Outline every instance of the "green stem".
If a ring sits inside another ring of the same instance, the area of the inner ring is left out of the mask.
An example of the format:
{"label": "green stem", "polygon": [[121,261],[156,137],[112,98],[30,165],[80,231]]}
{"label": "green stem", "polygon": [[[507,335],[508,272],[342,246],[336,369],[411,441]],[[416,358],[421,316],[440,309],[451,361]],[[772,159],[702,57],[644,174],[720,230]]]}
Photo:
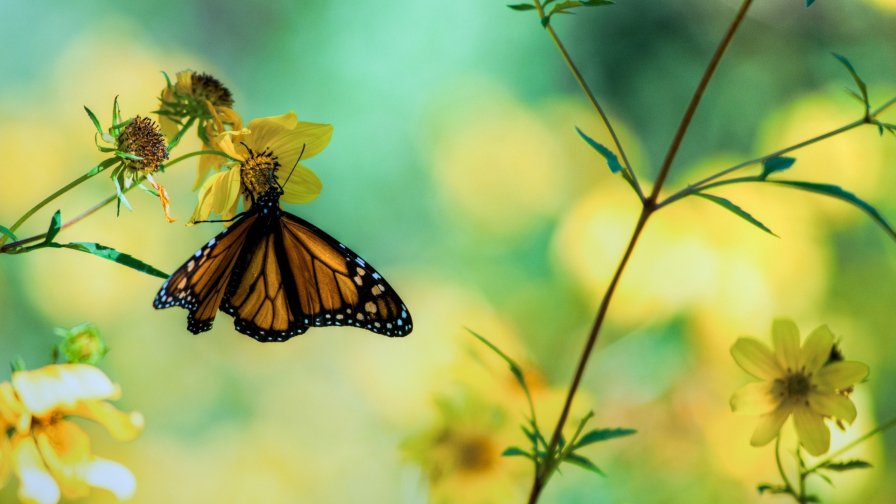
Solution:
{"label": "green stem", "polygon": [[[118,198],[117,194],[108,197],[99,203],[82,213],[68,221],[61,226],[60,231],[82,220],[112,202]],[[0,254],[10,250],[26,244],[45,239],[47,235],[46,233],[36,235],[15,241],[0,247]]]}
{"label": "green stem", "polygon": [[178,132],[172,139],[168,145],[168,149],[169,153],[173,148],[174,149],[188,129],[193,125],[196,120],[196,116],[191,116],[188,120]]}
{"label": "green stem", "polygon": [[896,425],[896,416],[863,435],[859,437],[830,454],[824,459],[811,467],[805,472],[810,473],[814,472],[824,465],[829,463],[837,457],[850,450],[867,439]]}
{"label": "green stem", "polygon": [[[641,201],[644,201],[645,197],[635,174],[615,130],[612,125],[610,120],[594,94],[588,85],[551,24],[549,23],[545,28],[549,33],[562,56],[577,82],[599,115],[611,136],[614,143],[622,159],[625,170],[627,173],[631,184],[637,193]],[[540,19],[544,18],[545,12],[540,0],[534,0],[534,4]]]}
{"label": "green stem", "polygon": [[191,157],[202,155],[214,155],[224,157],[230,160],[239,162],[239,159],[234,158],[225,152],[217,150],[201,150],[197,151],[194,151],[180,156],[163,164],[165,168],[167,168],[182,161]]}
{"label": "green stem", "polygon": [[775,447],[775,458],[777,467],[780,475],[788,491],[795,497],[793,487],[787,477],[782,464],[780,453],[780,441],[781,437],[780,432],[776,438]]}

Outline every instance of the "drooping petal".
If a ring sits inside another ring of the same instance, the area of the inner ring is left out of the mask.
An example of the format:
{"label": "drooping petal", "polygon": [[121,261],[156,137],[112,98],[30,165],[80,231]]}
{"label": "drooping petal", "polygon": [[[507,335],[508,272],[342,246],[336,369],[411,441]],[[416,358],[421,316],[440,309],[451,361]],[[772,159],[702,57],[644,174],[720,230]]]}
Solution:
{"label": "drooping petal", "polygon": [[813,373],[823,366],[830,356],[834,341],[834,337],[830,330],[826,325],[822,325],[814,330],[808,337],[803,345],[801,354],[802,358],[802,364],[805,368],[805,372]]}
{"label": "drooping petal", "polygon": [[760,417],[760,421],[753,433],[750,441],[752,446],[764,446],[774,439],[778,434],[783,424],[791,413],[792,407],[787,403],[783,403],[775,410]]}
{"label": "drooping petal", "polygon": [[69,421],[59,420],[45,426],[36,431],[36,436],[37,445],[43,460],[60,487],[63,496],[70,499],[85,497],[89,492],[89,487],[84,480],[84,471],[91,458],[90,445],[90,440],[86,433],[77,425]]}
{"label": "drooping petal", "polygon": [[13,458],[15,471],[19,480],[18,498],[21,502],[31,504],[56,504],[61,496],[59,487],[45,466],[34,440],[29,436],[23,436],[13,441]]}
{"label": "drooping petal", "polygon": [[92,486],[105,489],[111,492],[120,500],[126,500],[132,498],[136,489],[136,480],[134,476],[128,468],[116,462],[96,457],[86,468],[84,476],[87,483]]}
{"label": "drooping petal", "polygon": [[775,382],[767,381],[747,384],[739,389],[731,398],[730,403],[732,411],[743,414],[754,415],[759,415],[771,412],[779,406],[781,401],[773,395],[772,390]]}
{"label": "drooping petal", "polygon": [[297,164],[291,176],[288,171],[278,170],[278,177],[280,184],[284,187],[283,201],[289,203],[307,203],[316,199],[322,189],[322,183],[315,173],[301,164]]}
{"label": "drooping petal", "polygon": [[231,157],[237,159],[242,160],[246,159],[247,152],[245,148],[242,144],[252,137],[250,129],[241,129],[239,130],[229,131],[219,134],[215,141],[219,149]]}
{"label": "drooping petal", "polygon": [[83,364],[59,364],[46,366],[36,370],[15,372],[12,376],[12,384],[25,407],[36,416],[44,415],[57,408],[74,406],[78,401],[93,399],[118,399],[121,390],[98,368]]}
{"label": "drooping petal", "polygon": [[11,382],[2,382],[0,385],[0,426],[7,428],[17,425],[21,416],[26,413],[25,408],[17,396]]}
{"label": "drooping petal", "polygon": [[731,349],[731,355],[740,367],[745,371],[755,377],[764,380],[772,380],[783,375],[783,373],[774,355],[769,348],[760,342],[752,338],[742,338],[737,340]]}
{"label": "drooping petal", "polygon": [[812,410],[817,413],[824,416],[843,420],[851,424],[855,420],[857,413],[856,408],[850,399],[841,394],[833,392],[820,392],[814,391],[809,393],[809,405]]}
{"label": "drooping petal", "polygon": [[69,413],[96,421],[105,427],[115,439],[122,441],[132,440],[137,437],[142,430],[144,425],[143,416],[137,412],[125,413],[106,401],[82,401]]}
{"label": "drooping petal", "polygon": [[815,373],[814,381],[819,387],[836,390],[841,390],[849,387],[861,381],[867,377],[869,373],[869,368],[866,364],[855,361],[838,361],[824,366]]}
{"label": "drooping petal", "polygon": [[772,338],[776,357],[780,365],[784,369],[797,370],[802,363],[800,358],[799,331],[797,327],[793,321],[786,319],[777,319],[773,321],[772,332]]}
{"label": "drooping petal", "polygon": [[240,195],[240,166],[234,166],[229,169],[213,175],[207,179],[199,191],[199,202],[190,220],[192,222],[206,220],[214,213],[224,216],[226,211],[234,207]]}
{"label": "drooping petal", "polygon": [[828,450],[830,443],[830,431],[824,423],[823,417],[813,412],[804,406],[794,408],[794,423],[800,442],[811,455],[818,456],[823,454]]}

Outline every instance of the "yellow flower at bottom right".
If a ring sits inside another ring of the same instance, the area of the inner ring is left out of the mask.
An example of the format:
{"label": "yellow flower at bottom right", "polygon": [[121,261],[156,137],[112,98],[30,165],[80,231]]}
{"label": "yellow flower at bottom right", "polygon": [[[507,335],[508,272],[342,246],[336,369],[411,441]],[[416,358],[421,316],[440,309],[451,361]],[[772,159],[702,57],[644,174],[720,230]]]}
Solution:
{"label": "yellow flower at bottom right", "polygon": [[828,451],[830,444],[830,431],[824,419],[852,422],[857,415],[856,408],[848,396],[853,386],[867,377],[869,369],[866,364],[855,361],[843,361],[834,354],[834,337],[829,328],[824,325],[814,330],[800,347],[800,332],[793,320],[777,319],[772,324],[773,349],[752,338],[740,337],[731,348],[732,357],[742,369],[760,381],[745,385],[732,396],[730,402],[733,412],[760,416],[760,421],[751,438],[752,446],[763,446],[777,437],[783,424],[791,415],[800,443],[811,455],[818,456]]}

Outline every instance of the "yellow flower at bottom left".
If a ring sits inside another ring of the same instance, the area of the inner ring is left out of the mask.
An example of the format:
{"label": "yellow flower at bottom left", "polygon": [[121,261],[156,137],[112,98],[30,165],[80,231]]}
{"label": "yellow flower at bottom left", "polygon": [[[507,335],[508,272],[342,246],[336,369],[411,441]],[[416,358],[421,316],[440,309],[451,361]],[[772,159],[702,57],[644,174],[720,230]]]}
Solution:
{"label": "yellow flower at bottom left", "polygon": [[85,418],[103,425],[116,440],[134,439],[143,429],[143,416],[136,412],[122,412],[107,401],[120,398],[120,389],[100,369],[86,364],[52,364],[36,370],[14,372],[10,381],[0,383],[0,425],[6,434],[0,437],[0,488],[7,483],[10,472],[15,472],[19,480],[18,498],[22,503],[55,504],[63,497],[73,499],[88,496],[90,487],[105,488],[120,500],[132,498],[137,482],[129,469],[119,463],[92,455],[88,434],[70,419],[77,417]]}

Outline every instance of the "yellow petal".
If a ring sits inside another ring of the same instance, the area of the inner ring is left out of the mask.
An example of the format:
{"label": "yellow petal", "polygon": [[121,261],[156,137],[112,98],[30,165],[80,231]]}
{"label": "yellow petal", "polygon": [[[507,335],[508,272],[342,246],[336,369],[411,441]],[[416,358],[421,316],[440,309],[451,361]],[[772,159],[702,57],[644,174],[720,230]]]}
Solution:
{"label": "yellow petal", "polygon": [[234,166],[229,169],[213,175],[207,179],[199,191],[199,202],[190,220],[192,222],[207,220],[213,212],[222,215],[228,210],[234,207],[239,198],[240,190],[240,167]]}
{"label": "yellow petal", "polygon": [[221,122],[225,124],[229,124],[234,130],[238,130],[242,129],[242,119],[239,114],[230,108],[220,106],[215,109],[215,112]]}
{"label": "yellow petal", "polygon": [[752,446],[764,446],[774,439],[778,434],[783,424],[791,412],[792,408],[787,403],[783,403],[775,410],[760,417],[760,421],[753,433],[750,442]]}
{"label": "yellow petal", "polygon": [[296,134],[302,145],[304,145],[304,151],[301,155],[301,159],[307,159],[314,156],[319,153],[328,145],[331,140],[333,131],[333,126],[329,124],[325,124],[308,122],[300,122],[296,129]]}
{"label": "yellow petal", "polygon": [[813,331],[808,337],[803,345],[801,354],[802,358],[802,363],[807,373],[813,373],[823,366],[829,358],[834,341],[834,337],[830,330],[826,325],[822,325]]}
{"label": "yellow petal", "polygon": [[794,416],[794,423],[801,445],[811,454],[815,456],[819,456],[823,454],[828,450],[830,443],[830,432],[824,422],[823,417],[814,413],[807,407],[798,407],[793,410]]}
{"label": "yellow petal", "polygon": [[13,456],[15,471],[19,480],[18,498],[22,503],[35,504],[56,504],[61,497],[59,487],[48,471],[41,458],[35,443],[30,436],[24,436],[14,441]]}
{"label": "yellow petal", "polygon": [[844,420],[848,423],[851,423],[856,419],[857,413],[855,406],[850,399],[841,394],[832,392],[820,392],[814,391],[809,393],[809,406],[815,412],[823,416]]}
{"label": "yellow petal", "polygon": [[774,355],[769,348],[760,342],[752,338],[739,338],[731,348],[731,354],[734,359],[741,368],[748,373],[757,378],[769,381],[784,375]]}
{"label": "yellow petal", "polygon": [[86,433],[79,427],[72,422],[59,420],[43,427],[36,431],[36,441],[41,455],[47,467],[59,485],[63,496],[70,499],[85,497],[89,492],[89,488],[84,479],[84,470],[91,458],[90,441]]}
{"label": "yellow petal", "polygon": [[815,373],[814,381],[820,387],[833,390],[840,390],[845,389],[865,379],[869,373],[869,368],[866,364],[855,361],[841,361],[828,364],[824,366]]}
{"label": "yellow petal", "polygon": [[126,500],[132,498],[136,489],[136,480],[134,476],[128,468],[116,462],[99,458],[95,458],[86,468],[85,473],[85,481],[92,486],[105,489],[111,492],[120,500]]}
{"label": "yellow petal", "polygon": [[0,426],[5,428],[17,425],[21,416],[26,413],[25,408],[17,396],[11,383],[9,382],[2,382],[0,385]]}
{"label": "yellow petal", "polygon": [[289,203],[307,203],[316,199],[322,189],[322,184],[320,180],[314,172],[302,165],[298,164],[290,177],[289,171],[282,170],[278,170],[278,177],[280,184],[284,187],[283,201]]}
{"label": "yellow petal", "polygon": [[776,357],[782,369],[787,370],[797,370],[802,363],[800,357],[799,334],[798,328],[793,321],[786,319],[777,319],[773,321],[772,336]]}
{"label": "yellow petal", "polygon": [[116,440],[126,441],[133,439],[139,435],[144,426],[143,416],[137,412],[125,413],[106,401],[81,401],[74,410],[68,412],[72,414],[90,419],[104,426]]}
{"label": "yellow petal", "polygon": [[[259,118],[254,119],[250,121],[247,127],[251,132],[251,139],[249,145],[253,150],[260,151],[267,147],[273,147],[273,143],[280,137],[295,129],[298,125],[298,120],[294,112],[289,113],[278,116]],[[280,163],[284,165],[282,158]]]}
{"label": "yellow petal", "polygon": [[72,407],[79,401],[93,399],[117,399],[121,390],[98,368],[83,364],[60,364],[46,366],[36,370],[15,372],[12,376],[12,383],[23,405],[36,416],[41,416],[61,407]]}
{"label": "yellow petal", "polygon": [[176,73],[176,77],[175,88],[179,94],[184,95],[192,95],[192,77],[194,73],[192,70],[184,70]]}
{"label": "yellow petal", "polygon": [[13,462],[12,455],[12,445],[8,436],[3,434],[0,438],[0,489],[3,488],[8,480],[12,467]]}
{"label": "yellow petal", "polygon": [[233,158],[241,160],[245,160],[246,156],[246,149],[240,144],[252,138],[250,129],[242,129],[240,130],[223,132],[216,137],[215,141],[218,148]]}
{"label": "yellow petal", "polygon": [[759,415],[771,412],[779,406],[781,401],[772,394],[772,390],[774,382],[766,381],[747,384],[738,390],[731,398],[730,403],[732,411],[743,414],[754,415]]}

